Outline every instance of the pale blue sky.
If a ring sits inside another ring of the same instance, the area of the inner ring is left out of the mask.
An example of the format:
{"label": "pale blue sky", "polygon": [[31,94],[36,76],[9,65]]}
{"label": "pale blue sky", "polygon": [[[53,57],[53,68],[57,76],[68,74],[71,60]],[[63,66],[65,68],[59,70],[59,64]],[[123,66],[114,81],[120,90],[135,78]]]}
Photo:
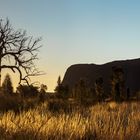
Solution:
{"label": "pale blue sky", "polygon": [[43,38],[42,43],[43,47],[41,48],[39,56],[40,58],[38,65],[39,68],[47,73],[45,76],[39,78],[40,83],[48,84],[49,90],[53,90],[56,84],[57,79],[59,75],[63,76],[67,68],[71,65],[77,63],[105,63],[109,61],[124,59],[139,58],[140,50],[140,0],[21,0],[0,0],[0,18],[9,18],[13,26],[17,29],[19,28],[26,29],[28,34],[35,37],[40,36]]}

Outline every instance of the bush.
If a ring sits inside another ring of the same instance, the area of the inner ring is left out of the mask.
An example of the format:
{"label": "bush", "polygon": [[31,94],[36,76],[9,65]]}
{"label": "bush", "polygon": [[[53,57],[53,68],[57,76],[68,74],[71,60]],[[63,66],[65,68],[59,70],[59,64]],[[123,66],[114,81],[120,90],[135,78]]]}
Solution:
{"label": "bush", "polygon": [[39,92],[38,89],[39,88],[32,85],[21,85],[17,87],[17,91],[16,92],[23,97],[37,97]]}
{"label": "bush", "polygon": [[20,97],[16,96],[5,95],[1,93],[0,94],[0,111],[3,111],[1,112],[5,111],[12,110],[17,113],[18,112],[21,110],[22,110],[23,106],[23,101]]}

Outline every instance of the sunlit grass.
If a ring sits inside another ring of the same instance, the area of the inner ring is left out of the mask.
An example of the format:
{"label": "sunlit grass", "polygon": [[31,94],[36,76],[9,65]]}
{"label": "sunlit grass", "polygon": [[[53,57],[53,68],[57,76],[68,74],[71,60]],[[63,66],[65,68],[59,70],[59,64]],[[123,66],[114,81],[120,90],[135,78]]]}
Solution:
{"label": "sunlit grass", "polygon": [[88,139],[110,139],[110,140],[114,139],[118,140],[125,139],[136,140],[140,139],[140,103],[125,103],[119,104],[113,103],[114,105],[110,105],[111,103],[106,103],[98,104],[94,106],[86,108],[80,107],[68,113],[62,110],[58,112],[53,112],[48,110],[48,102],[42,104],[35,108],[27,111],[23,111],[16,115],[12,110],[6,113],[0,113],[0,139],[20,139],[20,140],[24,139],[28,140],[29,139],[39,139],[44,140],[48,139],[59,140],[65,139],[63,140]]}

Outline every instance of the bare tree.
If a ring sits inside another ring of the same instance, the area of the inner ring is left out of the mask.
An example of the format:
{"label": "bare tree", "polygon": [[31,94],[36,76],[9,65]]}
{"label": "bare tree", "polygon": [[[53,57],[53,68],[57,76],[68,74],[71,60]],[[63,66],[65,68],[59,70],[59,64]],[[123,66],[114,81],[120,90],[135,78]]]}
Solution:
{"label": "bare tree", "polygon": [[38,49],[42,46],[39,45],[41,38],[33,39],[33,37],[32,36],[28,36],[26,35],[26,31],[20,30],[14,30],[11,25],[9,21],[9,19],[4,20],[0,19],[0,88],[1,86],[1,71],[4,69],[11,69],[13,73],[18,72],[19,76],[19,84],[23,81],[27,82],[29,84],[30,77],[32,76],[36,76],[41,74],[35,66],[34,62],[37,58],[38,60],[37,53]]}

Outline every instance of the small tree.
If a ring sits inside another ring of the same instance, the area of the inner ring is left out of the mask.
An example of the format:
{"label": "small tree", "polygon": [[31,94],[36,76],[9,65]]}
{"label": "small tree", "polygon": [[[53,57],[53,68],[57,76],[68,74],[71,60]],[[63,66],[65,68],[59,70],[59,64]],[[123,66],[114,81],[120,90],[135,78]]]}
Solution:
{"label": "small tree", "polygon": [[65,98],[69,97],[68,96],[68,87],[63,85],[61,81],[61,77],[59,76],[58,78],[57,85],[55,89],[56,94],[60,97]]}
{"label": "small tree", "polygon": [[112,86],[112,95],[114,100],[117,101],[121,101],[124,97],[125,99],[124,84],[125,84],[124,79],[124,72],[122,68],[120,67],[113,67],[112,70],[113,71],[112,76],[111,82]]}
{"label": "small tree", "polygon": [[40,92],[39,97],[40,101],[43,102],[45,101],[45,96],[47,88],[47,85],[41,84],[40,88]]}
{"label": "small tree", "polygon": [[62,89],[61,77],[59,76],[57,81],[57,85],[55,89],[56,94],[57,93],[60,93]]}
{"label": "small tree", "polygon": [[11,79],[9,74],[8,73],[5,77],[5,78],[2,84],[2,91],[6,94],[10,94],[10,96],[13,92],[13,88]]}
{"label": "small tree", "polygon": [[104,101],[105,98],[104,94],[103,85],[103,78],[101,77],[97,79],[95,83],[95,90],[97,99],[100,103],[100,101]]}
{"label": "small tree", "polygon": [[41,84],[40,88],[40,92],[46,93],[47,87],[47,85]]}

